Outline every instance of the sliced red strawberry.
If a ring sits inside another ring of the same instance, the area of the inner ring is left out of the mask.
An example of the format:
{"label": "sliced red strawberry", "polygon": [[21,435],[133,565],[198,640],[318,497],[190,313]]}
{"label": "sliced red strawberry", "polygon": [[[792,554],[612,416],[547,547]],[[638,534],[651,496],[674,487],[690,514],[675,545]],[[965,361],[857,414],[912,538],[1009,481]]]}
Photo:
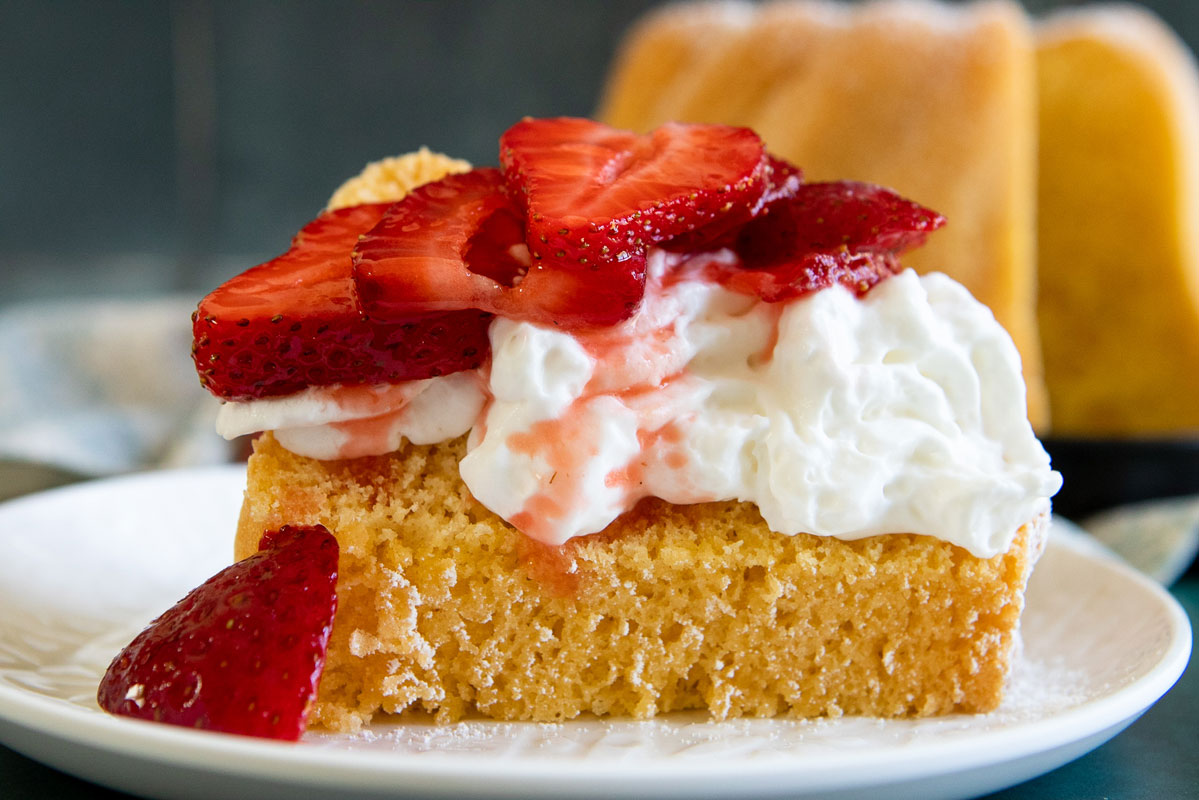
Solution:
{"label": "sliced red strawberry", "polygon": [[668,123],[643,136],[580,118],[524,119],[504,133],[500,141],[501,162],[509,190],[526,215],[528,243],[534,260],[541,257],[571,266],[618,257],[620,251],[637,250],[706,225],[737,207],[753,205],[765,189],[761,139],[749,129],[718,125]]}
{"label": "sliced red strawberry", "polygon": [[721,274],[721,279],[732,289],[757,295],[772,303],[839,283],[862,294],[900,268],[897,254],[923,243],[928,234],[946,223],[942,215],[872,184],[849,182],[803,184],[793,197],[771,204],[765,213],[741,227],[735,246],[746,268]]}
{"label": "sliced red strawberry", "polygon": [[735,246],[737,237],[742,227],[777,202],[794,197],[802,184],[802,170],[793,164],[766,153],[763,165],[764,191],[753,205],[740,206],[701,228],[672,238],[663,244],[664,248],[675,252],[690,253],[704,250]]}
{"label": "sliced red strawberry", "polygon": [[336,608],[338,544],[324,527],[284,527],[263,537],[256,554],[221,571],[155,620],[114,659],[99,686],[98,703],[109,713],[183,726],[277,739],[297,740],[305,730],[308,709],[317,691]]}
{"label": "sliced red strawberry", "polygon": [[645,250],[649,246],[708,225],[725,216],[753,206],[766,188],[762,143],[749,129],[715,125],[665,124],[645,137],[582,118],[524,119],[504,133],[500,141],[500,157],[507,188],[526,220],[526,237],[532,262],[558,272],[575,272],[577,285],[590,291],[577,293],[576,304],[590,306],[592,317],[615,321],[629,316],[641,300]]}
{"label": "sliced red strawberry", "polygon": [[782,260],[767,268],[728,268],[714,264],[711,277],[733,291],[758,297],[767,302],[778,302],[820,290],[839,283],[862,295],[879,282],[902,269],[895,255],[863,252],[857,253],[846,252],[808,253]]}
{"label": "sliced red strawberry", "polygon": [[854,252],[899,253],[922,244],[929,233],[944,225],[945,219],[939,214],[880,186],[860,182],[841,181],[805,184],[789,200],[771,207],[770,213],[746,226],[737,245],[745,258],[767,263],[791,253],[829,251],[844,247]]}
{"label": "sliced red strawberry", "polygon": [[193,355],[203,385],[223,399],[247,399],[292,393],[306,387],[342,383],[376,383],[432,377],[478,366],[487,355],[489,316],[475,309],[450,313],[414,313],[382,323],[365,320],[355,298],[351,270],[351,252],[359,237],[379,221],[389,204],[370,204],[324,213],[300,230],[287,253],[231,279],[202,300],[193,319]]}
{"label": "sliced red strawberry", "polygon": [[504,288],[509,287],[527,270],[522,223],[504,193],[499,170],[484,168],[444,178],[416,189],[396,204],[360,238],[353,250],[353,277],[361,304],[371,317],[387,319],[429,311],[451,311],[472,308],[494,311]]}
{"label": "sliced red strawberry", "polygon": [[644,254],[639,254],[599,281],[593,271],[557,269],[540,262],[530,264],[523,221],[508,198],[500,171],[484,167],[420,187],[394,205],[360,241],[354,252],[354,279],[362,306],[373,319],[394,319],[430,311],[443,312],[475,308],[514,319],[569,326],[610,324],[629,315],[644,291]]}

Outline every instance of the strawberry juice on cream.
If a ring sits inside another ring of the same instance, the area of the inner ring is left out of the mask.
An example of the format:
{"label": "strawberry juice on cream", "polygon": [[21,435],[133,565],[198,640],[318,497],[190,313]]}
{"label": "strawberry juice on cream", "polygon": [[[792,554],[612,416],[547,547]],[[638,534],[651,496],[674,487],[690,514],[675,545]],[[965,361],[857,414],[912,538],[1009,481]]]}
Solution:
{"label": "strawberry juice on cream", "polygon": [[756,503],[772,530],[853,538],[912,529],[956,543],[984,558],[1004,551],[1021,524],[1046,509],[1060,482],[1026,420],[1019,358],[1006,332],[963,287],[942,274],[920,277],[910,270],[888,278],[861,298],[839,285],[776,304],[729,290],[711,275],[737,266],[729,250],[688,257],[654,249],[649,256],[646,295],[635,316],[616,326],[568,333],[535,323],[496,319],[490,329],[492,359],[487,368],[393,387],[313,388],[293,397],[224,404],[218,429],[227,437],[271,428],[282,445],[302,455],[326,459],[391,452],[407,437],[421,445],[472,432],[460,474],[476,499],[533,538],[551,544],[598,531],[646,495],[681,504],[731,499]]}

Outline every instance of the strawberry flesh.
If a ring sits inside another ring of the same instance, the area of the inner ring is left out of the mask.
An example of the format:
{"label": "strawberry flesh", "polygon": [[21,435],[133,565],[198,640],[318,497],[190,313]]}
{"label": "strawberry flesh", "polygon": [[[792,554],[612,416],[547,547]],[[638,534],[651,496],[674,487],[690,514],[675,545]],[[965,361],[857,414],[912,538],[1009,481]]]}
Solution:
{"label": "strawberry flesh", "polygon": [[742,205],[719,217],[708,224],[691,232],[679,235],[665,242],[662,247],[673,252],[688,253],[725,247],[734,247],[739,233],[746,223],[762,214],[767,208],[797,195],[802,184],[802,169],[770,154],[764,154],[761,166],[765,188],[761,196],[751,205]]}
{"label": "strawberry flesh", "polygon": [[445,178],[418,188],[396,203],[359,241],[353,251],[353,278],[361,303],[372,319],[391,319],[428,311],[445,312],[471,308],[496,311],[505,288],[512,287],[528,267],[523,257],[523,226],[502,189],[502,179],[497,169],[483,168]]}
{"label": "strawberry flesh", "polygon": [[525,223],[506,194],[502,174],[494,168],[481,168],[420,187],[390,208],[377,225],[364,235],[353,253],[353,277],[362,306],[372,319],[389,320],[429,311],[447,312],[473,308],[515,319],[572,327],[612,324],[629,315],[644,293],[645,257],[641,252],[626,260],[619,271],[603,275],[587,270],[556,269],[543,262],[531,262],[525,242]]}
{"label": "strawberry flesh", "polygon": [[746,268],[722,272],[718,278],[731,289],[758,296],[769,303],[784,300],[840,283],[860,294],[900,269],[898,254],[923,243],[928,234],[946,223],[943,216],[881,187],[866,183],[840,182],[803,184],[794,195],[773,202],[738,231],[734,245]]}
{"label": "strawberry flesh", "polygon": [[187,727],[284,740],[298,740],[305,730],[308,711],[324,668],[327,646],[337,605],[336,588],[339,545],[324,527],[284,527],[262,537],[259,552],[219,572],[155,620],[113,660],[99,686],[98,704],[109,713]]}
{"label": "strawberry flesh", "polygon": [[222,399],[242,400],[288,394],[310,386],[391,382],[432,377],[478,366],[487,355],[489,316],[475,309],[450,313],[413,313],[384,322],[366,320],[356,300],[351,273],[351,252],[360,235],[376,225],[390,204],[367,204],[324,213],[300,230],[288,252],[228,281],[202,300],[193,319],[193,355],[203,386]]}
{"label": "strawberry flesh", "polygon": [[799,255],[781,260],[767,268],[729,268],[713,264],[710,277],[732,291],[755,296],[766,302],[779,302],[824,289],[839,283],[861,295],[883,280],[901,269],[898,259],[892,254],[833,252],[818,252]]}
{"label": "strawberry flesh", "polygon": [[507,189],[526,221],[526,238],[532,263],[552,272],[573,274],[578,288],[572,301],[561,305],[577,307],[576,317],[592,324],[610,324],[632,315],[644,293],[644,260],[647,247],[708,225],[725,216],[756,205],[767,186],[762,140],[749,129],[726,126],[667,123],[644,137],[582,118],[523,119],[500,138],[500,157]]}

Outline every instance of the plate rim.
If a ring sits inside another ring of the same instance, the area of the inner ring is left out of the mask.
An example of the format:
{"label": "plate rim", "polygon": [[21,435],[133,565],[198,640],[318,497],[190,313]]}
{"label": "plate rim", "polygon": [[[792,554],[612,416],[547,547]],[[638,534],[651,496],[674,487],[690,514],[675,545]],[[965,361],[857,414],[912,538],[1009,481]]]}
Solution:
{"label": "plate rim", "polygon": [[[1044,717],[1018,721],[997,730],[974,732],[964,739],[912,742],[871,755],[863,770],[863,751],[851,750],[812,754],[778,753],[753,758],[751,771],[736,759],[633,759],[598,754],[579,757],[527,755],[511,760],[489,758],[464,770],[464,754],[385,752],[268,741],[205,731],[194,731],[111,715],[27,690],[0,684],[0,723],[119,756],[182,766],[231,777],[249,777],[359,790],[393,788],[398,796],[423,791],[456,791],[470,785],[480,797],[512,791],[518,781],[523,791],[531,791],[530,782],[543,783],[536,791],[574,794],[613,791],[636,779],[638,791],[667,795],[699,789],[711,791],[720,779],[736,778],[743,793],[777,786],[779,780],[802,777],[805,791],[860,788],[933,777],[1012,762],[1065,747],[1107,730],[1115,732],[1130,723],[1170,689],[1185,669],[1191,652],[1192,632],[1187,614],[1169,592],[1129,566],[1058,530],[1051,536],[1047,547],[1064,549],[1093,568],[1109,571],[1155,597],[1169,626],[1169,641],[1160,658],[1144,675],[1110,693]],[[165,481],[209,481],[239,492],[244,484],[244,464],[144,472],[61,487],[0,503],[0,519],[13,508],[59,503],[62,498]],[[20,748],[0,725],[0,741],[20,752]],[[393,782],[403,776],[402,789]]]}

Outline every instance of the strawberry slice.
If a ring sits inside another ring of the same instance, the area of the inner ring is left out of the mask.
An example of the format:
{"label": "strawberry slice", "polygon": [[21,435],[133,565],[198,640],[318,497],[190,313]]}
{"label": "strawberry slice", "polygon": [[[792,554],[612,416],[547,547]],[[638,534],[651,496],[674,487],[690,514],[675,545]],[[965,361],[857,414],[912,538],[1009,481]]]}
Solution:
{"label": "strawberry slice", "polygon": [[861,295],[886,278],[903,268],[894,254],[836,252],[804,253],[784,259],[766,268],[730,268],[719,265],[712,265],[710,277],[732,291],[756,296],[766,302],[778,302],[820,290],[839,283]]}
{"label": "strawberry slice", "polygon": [[746,258],[769,262],[789,253],[829,251],[846,248],[854,252],[899,253],[922,244],[929,233],[943,226],[946,220],[939,214],[880,186],[861,182],[838,181],[804,184],[791,198],[772,206],[768,214],[746,226],[739,237],[739,248]]}
{"label": "strawberry slice", "polygon": [[338,543],[323,526],[285,527],[262,536],[257,553],[219,572],[151,623],[113,660],[100,684],[97,698],[101,707],[110,713],[182,726],[276,739],[297,740],[303,734],[309,709],[323,671],[328,641],[337,604]]}
{"label": "strawberry slice", "polygon": [[494,168],[480,168],[420,187],[395,204],[360,241],[353,254],[353,276],[360,302],[371,318],[391,320],[429,311],[447,312],[473,308],[515,319],[566,326],[610,324],[628,316],[644,294],[645,260],[643,252],[627,260],[616,273],[599,276],[589,270],[563,270],[542,262],[531,262],[525,242],[525,224],[506,194],[501,173]]}
{"label": "strawberry slice", "polygon": [[776,302],[840,283],[861,294],[900,268],[898,254],[923,243],[929,233],[946,224],[943,216],[881,187],[866,183],[842,182],[803,184],[793,196],[777,201],[741,228],[734,245],[746,268],[724,271],[717,277],[732,290],[756,295],[768,302]]}
{"label": "strawberry slice", "polygon": [[414,313],[382,323],[365,319],[357,303],[351,276],[351,251],[360,236],[381,220],[389,204],[369,204],[326,212],[302,228],[285,254],[232,278],[202,300],[193,318],[193,355],[203,386],[223,399],[248,399],[292,393],[308,386],[393,382],[434,376],[477,367],[488,353],[487,330],[491,317],[477,310],[448,313]]}
{"label": "strawberry slice", "polygon": [[501,174],[493,168],[480,168],[418,187],[399,201],[358,241],[352,256],[354,281],[362,307],[374,318],[389,319],[422,312],[476,308],[494,312],[506,287],[511,287],[529,266],[524,251],[523,224],[502,190]]}
{"label": "strawberry slice", "polygon": [[675,252],[690,253],[704,250],[735,246],[740,229],[751,220],[759,216],[772,205],[795,196],[798,192],[803,180],[802,169],[780,158],[765,153],[763,166],[764,190],[761,196],[751,205],[740,206],[705,226],[691,232],[674,237],[663,244],[664,248]]}
{"label": "strawberry slice", "polygon": [[766,167],[761,139],[749,129],[717,125],[665,124],[644,137],[583,118],[526,119],[506,131],[500,139],[500,155],[506,186],[525,219],[527,240],[532,263],[575,276],[577,306],[590,305],[592,316],[613,322],[630,316],[643,295],[644,253],[649,246],[697,229],[757,204],[766,187]]}
{"label": "strawberry slice", "polygon": [[524,211],[528,224],[527,236],[532,256],[572,266],[619,258],[622,251],[634,251],[706,225],[736,207],[753,205],[765,189],[762,140],[752,130],[730,126],[668,123],[643,136],[580,118],[525,119],[506,131],[500,139],[501,162],[509,191]]}

